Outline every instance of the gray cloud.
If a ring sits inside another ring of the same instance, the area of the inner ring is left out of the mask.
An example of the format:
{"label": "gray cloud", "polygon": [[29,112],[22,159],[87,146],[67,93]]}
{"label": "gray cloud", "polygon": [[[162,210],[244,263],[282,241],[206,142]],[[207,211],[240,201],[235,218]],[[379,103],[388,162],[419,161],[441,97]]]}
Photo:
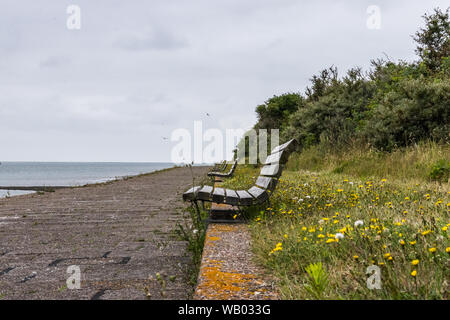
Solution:
{"label": "gray cloud", "polygon": [[187,42],[174,34],[166,30],[159,28],[154,28],[144,33],[138,33],[140,32],[130,33],[119,36],[117,40],[113,44],[118,47],[123,49],[130,50],[172,50],[182,48],[187,46]]}
{"label": "gray cloud", "polygon": [[[364,1],[323,0],[319,1],[275,0],[221,0],[165,1],[76,0],[81,9],[82,28],[75,32],[66,29],[66,7],[74,2],[66,0],[19,1],[3,0],[0,14],[0,160],[123,161],[170,161],[171,144],[160,137],[169,137],[173,129],[180,128],[192,129],[194,120],[204,120],[204,128],[250,128],[256,120],[254,108],[274,94],[303,91],[313,74],[333,64],[341,71],[356,66],[368,68],[370,59],[381,57],[385,51],[393,59],[415,60],[414,43],[410,37],[422,22],[421,15],[437,6],[446,7],[448,1],[433,0],[427,1],[388,0]],[[370,30],[366,28],[367,7],[374,4],[380,6],[382,17],[381,30]]]}

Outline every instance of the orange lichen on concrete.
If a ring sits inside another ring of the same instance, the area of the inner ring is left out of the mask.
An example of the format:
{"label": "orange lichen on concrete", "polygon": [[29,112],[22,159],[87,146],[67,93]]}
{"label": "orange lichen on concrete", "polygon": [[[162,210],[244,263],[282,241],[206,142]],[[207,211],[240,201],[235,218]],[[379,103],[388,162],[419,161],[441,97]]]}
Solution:
{"label": "orange lichen on concrete", "polygon": [[197,286],[194,297],[196,299],[216,299],[220,300],[241,299],[271,299],[276,298],[276,294],[271,290],[267,290],[267,284],[262,280],[258,268],[255,268],[249,258],[249,234],[246,226],[242,224],[210,224],[206,234],[203,254]]}
{"label": "orange lichen on concrete", "polygon": [[[255,294],[249,290],[246,286],[256,276],[249,274],[245,274],[234,272],[227,272],[221,271],[222,261],[214,260],[207,260],[207,266],[203,267],[201,276],[203,280],[197,288],[196,293],[201,294],[208,297],[208,299],[217,299],[224,300],[236,298],[240,299],[245,298],[245,292],[244,292],[244,296],[241,291],[247,291],[249,295]],[[237,297],[233,297],[233,293],[238,292],[242,293]]]}

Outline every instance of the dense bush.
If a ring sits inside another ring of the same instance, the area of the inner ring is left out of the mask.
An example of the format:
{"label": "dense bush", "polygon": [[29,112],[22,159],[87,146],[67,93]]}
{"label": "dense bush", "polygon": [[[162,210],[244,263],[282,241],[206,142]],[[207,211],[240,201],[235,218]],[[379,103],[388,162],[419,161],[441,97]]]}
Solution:
{"label": "dense bush", "polygon": [[341,79],[335,67],[327,68],[311,78],[311,86],[306,89],[305,93],[290,93],[273,97],[255,109],[259,118],[255,128],[280,129],[282,141],[295,137],[304,147],[319,144],[340,148],[357,143],[389,151],[396,147],[409,145],[426,139],[442,142],[450,142],[450,63],[449,52],[450,48],[449,9],[444,12],[438,9],[431,15],[424,15],[425,27],[419,30],[414,38],[417,43],[417,52],[420,59],[413,63],[385,61],[381,59],[372,61],[372,69],[364,74],[360,68],[351,69]]}

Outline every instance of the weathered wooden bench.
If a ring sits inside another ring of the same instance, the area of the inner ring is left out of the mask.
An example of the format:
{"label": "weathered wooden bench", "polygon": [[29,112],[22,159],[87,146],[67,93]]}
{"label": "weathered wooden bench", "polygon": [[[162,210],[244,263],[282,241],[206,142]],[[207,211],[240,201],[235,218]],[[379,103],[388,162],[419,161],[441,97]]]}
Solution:
{"label": "weathered wooden bench", "polygon": [[[236,159],[233,163],[229,171],[228,172],[212,171],[207,173],[208,177],[215,178],[213,177],[224,178],[232,177],[236,168],[238,161],[238,159]],[[228,164],[226,161],[225,166],[226,167],[222,170],[226,170],[225,169]]]}
{"label": "weathered wooden bench", "polygon": [[296,140],[293,139],[281,145],[275,147],[267,158],[261,170],[260,175],[257,179],[254,186],[247,190],[234,190],[210,186],[206,185],[202,186],[195,186],[191,188],[183,194],[183,200],[193,202],[197,205],[197,201],[208,202],[212,202],[218,204],[228,204],[232,206],[241,207],[250,206],[264,203],[269,200],[270,195],[275,188],[281,175],[283,168],[287,161],[289,156],[296,148],[298,144]]}
{"label": "weathered wooden bench", "polygon": [[223,172],[226,168],[228,164],[226,160],[225,160],[220,163],[216,163],[211,171],[212,172]]}

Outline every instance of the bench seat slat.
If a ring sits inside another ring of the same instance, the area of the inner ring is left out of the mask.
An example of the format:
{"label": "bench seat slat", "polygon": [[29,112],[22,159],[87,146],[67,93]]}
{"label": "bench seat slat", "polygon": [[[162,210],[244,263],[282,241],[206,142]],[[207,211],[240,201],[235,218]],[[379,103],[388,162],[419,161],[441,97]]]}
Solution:
{"label": "bench seat slat", "polygon": [[270,164],[272,165],[267,165],[263,167],[260,173],[261,175],[266,176],[275,177],[279,176],[280,172],[280,168],[279,164]]}
{"label": "bench seat slat", "polygon": [[213,187],[211,186],[205,185],[204,187],[199,190],[197,194],[197,198],[198,200],[209,201],[211,197],[211,195],[213,191]]}
{"label": "bench seat slat", "polygon": [[240,198],[239,205],[245,206],[249,206],[253,204],[253,198],[251,194],[250,194],[245,190],[237,190],[236,192]]}
{"label": "bench seat slat", "polygon": [[289,148],[292,149],[295,147],[296,143],[297,142],[293,139],[292,139],[287,142],[274,148],[272,151],[272,153],[275,153]]}
{"label": "bench seat slat", "polygon": [[191,201],[196,199],[196,197],[198,190],[202,187],[200,186],[196,186],[191,188],[184,193],[183,194],[183,200],[186,201]]}
{"label": "bench seat slat", "polygon": [[225,189],[223,188],[215,188],[212,194],[212,201],[218,203],[223,203],[225,199]]}
{"label": "bench seat slat", "polygon": [[270,177],[260,176],[259,176],[256,181],[255,185],[260,187],[264,189],[271,189],[274,179]]}
{"label": "bench seat slat", "polygon": [[276,163],[280,162],[280,158],[282,157],[282,153],[284,152],[277,152],[269,155],[264,163],[265,164],[269,164]]}
{"label": "bench seat slat", "polygon": [[237,206],[239,203],[240,198],[235,190],[227,189],[226,190],[226,203],[235,206]]}
{"label": "bench seat slat", "polygon": [[256,186],[252,186],[248,191],[256,200],[257,203],[261,203],[267,200],[268,200],[268,195],[267,191]]}

